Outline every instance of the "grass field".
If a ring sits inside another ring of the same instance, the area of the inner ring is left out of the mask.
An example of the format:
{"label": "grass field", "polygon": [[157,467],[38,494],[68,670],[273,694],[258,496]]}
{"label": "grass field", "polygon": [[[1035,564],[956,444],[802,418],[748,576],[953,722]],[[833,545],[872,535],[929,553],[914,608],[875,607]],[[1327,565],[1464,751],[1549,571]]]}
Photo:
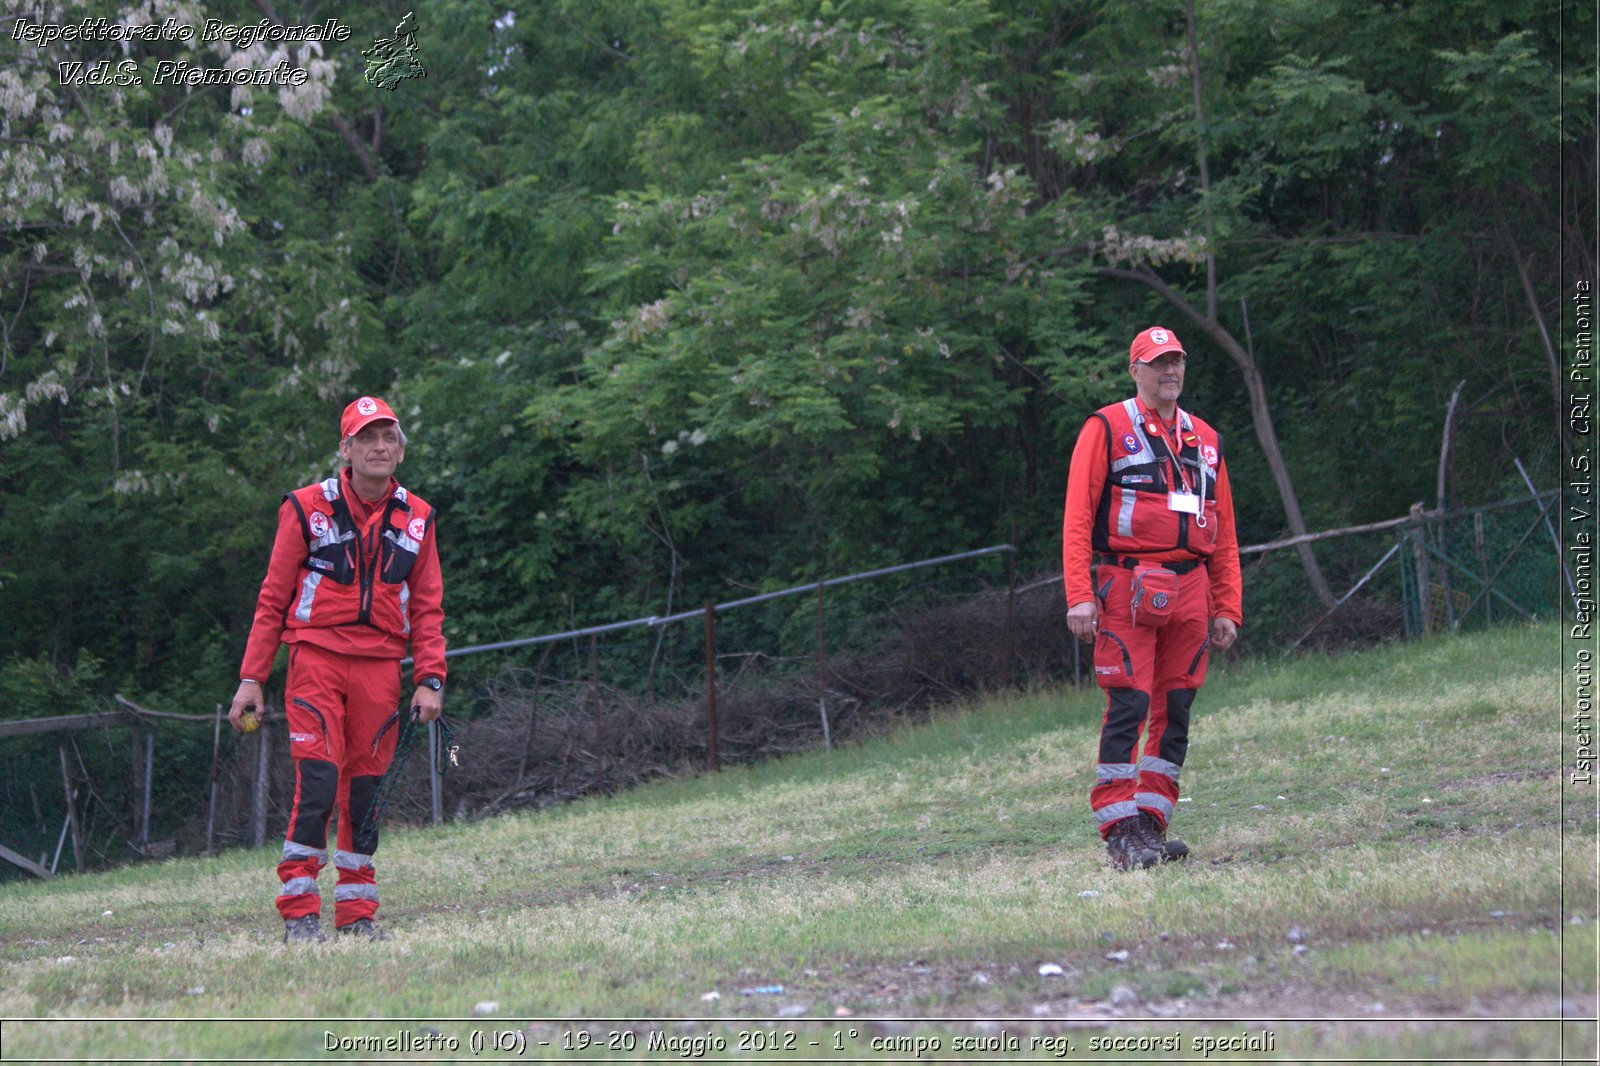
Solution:
{"label": "grass field", "polygon": [[1175,831],[1195,849],[1189,862],[1124,874],[1108,868],[1086,806],[1101,704],[1097,692],[1039,691],[957,709],[868,745],[666,783],[546,812],[388,834],[377,858],[391,940],[286,949],[274,908],[276,847],[5,888],[0,898],[0,1059],[227,1061],[454,1059],[884,1059],[938,1061],[1063,1058],[1497,1061],[1503,1058],[1596,1061],[1596,793],[1568,783],[1558,631],[1545,625],[1328,657],[1217,669],[1198,702]]}

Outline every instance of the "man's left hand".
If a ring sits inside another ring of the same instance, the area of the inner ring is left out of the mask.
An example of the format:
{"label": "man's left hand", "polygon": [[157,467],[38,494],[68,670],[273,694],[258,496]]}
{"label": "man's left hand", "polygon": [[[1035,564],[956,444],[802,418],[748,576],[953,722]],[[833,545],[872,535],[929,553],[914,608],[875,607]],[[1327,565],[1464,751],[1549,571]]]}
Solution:
{"label": "man's left hand", "polygon": [[1212,649],[1224,653],[1235,643],[1238,633],[1236,624],[1230,619],[1219,617],[1213,620],[1211,628]]}
{"label": "man's left hand", "polygon": [[424,686],[418,686],[414,691],[411,706],[414,717],[420,722],[425,723],[436,720],[442,712],[442,697],[441,693]]}

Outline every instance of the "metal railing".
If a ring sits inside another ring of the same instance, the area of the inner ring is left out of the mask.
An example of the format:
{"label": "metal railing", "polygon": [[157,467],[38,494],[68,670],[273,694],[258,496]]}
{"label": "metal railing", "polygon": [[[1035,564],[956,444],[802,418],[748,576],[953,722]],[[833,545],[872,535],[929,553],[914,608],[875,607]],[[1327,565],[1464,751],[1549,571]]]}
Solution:
{"label": "metal railing", "polygon": [[[721,603],[709,604],[703,608],[659,616],[651,616],[518,639],[466,646],[445,651],[446,658],[493,651],[511,650],[541,644],[601,635],[643,626],[656,627],[702,617],[707,610],[717,613],[798,594],[872,578],[1004,552],[1015,553],[1016,548],[1008,543],[841,576]],[[406,658],[401,665],[409,665],[412,659]]]}
{"label": "metal railing", "polygon": [[[598,690],[598,637],[604,635],[641,627],[656,628],[701,617],[705,624],[706,723],[709,770],[719,770],[715,614],[805,593],[815,593],[818,598],[817,652],[819,673],[827,669],[822,617],[822,594],[826,588],[1002,553],[1016,554],[1015,545],[1001,544],[829,578],[720,603],[707,603],[704,608],[613,622],[522,638],[473,645],[446,650],[445,658],[517,649],[589,637],[592,689]],[[431,814],[433,825],[442,823],[442,789],[438,724],[430,721],[428,738]],[[1013,565],[1009,570],[1006,631],[1008,649],[1011,638],[1012,603],[1016,594]],[[819,711],[826,746],[831,748],[825,686]],[[598,789],[605,791],[605,764],[602,758],[598,764]],[[1009,685],[1010,653],[1005,656]],[[596,706],[597,751],[599,722]],[[409,665],[413,660],[406,658],[401,665]]]}

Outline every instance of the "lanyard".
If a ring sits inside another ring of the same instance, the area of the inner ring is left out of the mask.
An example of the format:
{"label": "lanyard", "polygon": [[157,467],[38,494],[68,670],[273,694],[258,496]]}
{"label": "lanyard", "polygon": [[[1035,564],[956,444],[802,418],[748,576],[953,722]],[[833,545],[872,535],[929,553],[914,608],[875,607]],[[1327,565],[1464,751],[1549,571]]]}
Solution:
{"label": "lanyard", "polygon": [[1183,492],[1192,493],[1193,489],[1180,458],[1182,414],[1181,408],[1175,408],[1174,428],[1170,437],[1166,424],[1157,412],[1147,410],[1141,402],[1140,409],[1143,414],[1147,434],[1152,426],[1156,427],[1158,435],[1169,454],[1169,483],[1181,487]]}

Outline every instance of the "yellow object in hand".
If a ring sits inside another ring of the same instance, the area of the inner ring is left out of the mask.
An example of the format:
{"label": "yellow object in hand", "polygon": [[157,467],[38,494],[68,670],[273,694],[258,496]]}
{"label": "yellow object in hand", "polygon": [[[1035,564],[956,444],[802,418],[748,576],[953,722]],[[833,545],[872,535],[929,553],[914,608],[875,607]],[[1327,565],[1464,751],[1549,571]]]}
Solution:
{"label": "yellow object in hand", "polygon": [[255,732],[259,727],[259,720],[257,716],[254,712],[247,712],[241,716],[241,724],[243,732],[248,733]]}

